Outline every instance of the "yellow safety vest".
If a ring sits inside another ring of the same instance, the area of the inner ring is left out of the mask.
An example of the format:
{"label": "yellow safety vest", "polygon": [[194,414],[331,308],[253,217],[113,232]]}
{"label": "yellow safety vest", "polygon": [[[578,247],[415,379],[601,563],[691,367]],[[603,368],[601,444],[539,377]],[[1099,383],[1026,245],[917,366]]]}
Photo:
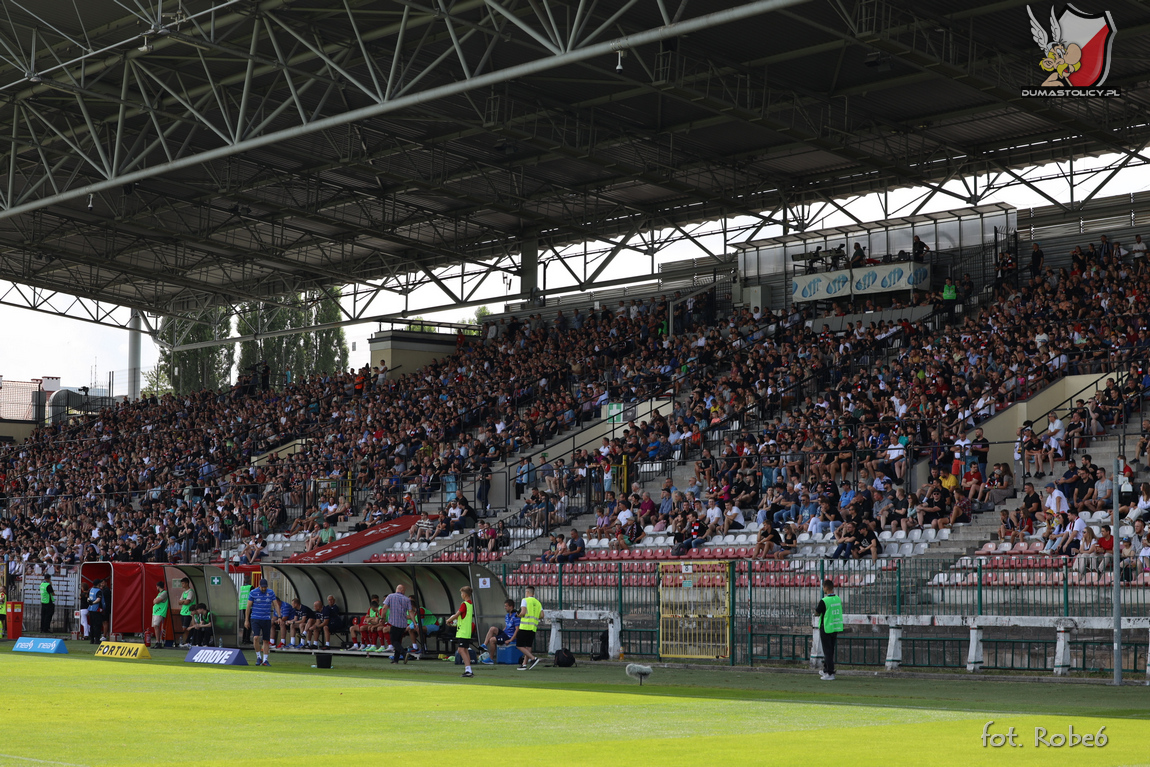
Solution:
{"label": "yellow safety vest", "polygon": [[456,621],[456,639],[472,639],[473,607],[472,603],[468,601],[464,601],[462,605],[464,611],[464,615]]}
{"label": "yellow safety vest", "polygon": [[526,597],[524,603],[526,614],[521,620],[520,625],[520,630],[533,632],[537,631],[542,612],[542,606],[540,601],[533,597]]}

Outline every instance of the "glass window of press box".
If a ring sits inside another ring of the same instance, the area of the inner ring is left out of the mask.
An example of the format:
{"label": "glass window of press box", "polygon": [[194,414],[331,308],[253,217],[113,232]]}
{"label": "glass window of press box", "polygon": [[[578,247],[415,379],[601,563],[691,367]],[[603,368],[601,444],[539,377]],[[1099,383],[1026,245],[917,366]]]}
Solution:
{"label": "glass window of press box", "polygon": [[830,252],[841,248],[843,256],[839,268],[846,268],[856,243],[861,244],[869,258],[880,259],[887,255],[895,258],[901,250],[911,254],[914,235],[919,237],[937,254],[960,252],[979,248],[994,240],[996,229],[1000,236],[1017,228],[1017,210],[1003,202],[974,207],[818,230],[760,239],[735,245],[739,250],[739,270],[746,283],[753,284],[773,276],[802,270],[802,262],[817,250]]}

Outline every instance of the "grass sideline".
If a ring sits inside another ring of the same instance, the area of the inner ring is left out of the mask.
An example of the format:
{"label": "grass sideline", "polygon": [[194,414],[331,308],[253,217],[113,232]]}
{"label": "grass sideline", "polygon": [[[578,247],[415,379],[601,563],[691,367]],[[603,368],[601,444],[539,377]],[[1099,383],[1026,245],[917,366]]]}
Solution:
{"label": "grass sideline", "polygon": [[[560,764],[612,765],[789,764],[814,761],[853,765],[1048,764],[1051,760],[1086,765],[1150,764],[1150,690],[1144,688],[849,676],[824,684],[816,676],[708,669],[658,669],[642,689],[616,665],[589,665],[568,669],[540,667],[525,673],[508,666],[478,667],[475,680],[463,680],[453,662],[430,661],[394,666],[381,659],[335,657],[333,670],[313,670],[311,655],[276,653],[270,667],[226,668],[185,664],[183,650],[156,651],[153,661],[93,658],[91,645],[70,642],[68,657],[13,654],[9,641],[0,644],[0,672],[10,692],[0,703],[9,736],[0,747],[0,765],[140,765],[171,761],[183,765],[277,765],[302,758],[311,765],[341,764],[402,749],[417,758],[443,755],[452,760],[466,747],[468,764],[487,765],[546,760]],[[1034,727],[1065,734],[1071,724],[1077,734],[1094,733],[1105,724],[1108,743],[1104,748],[1034,747]],[[983,748],[981,733],[990,719],[992,735],[1016,727],[1018,747]]]}

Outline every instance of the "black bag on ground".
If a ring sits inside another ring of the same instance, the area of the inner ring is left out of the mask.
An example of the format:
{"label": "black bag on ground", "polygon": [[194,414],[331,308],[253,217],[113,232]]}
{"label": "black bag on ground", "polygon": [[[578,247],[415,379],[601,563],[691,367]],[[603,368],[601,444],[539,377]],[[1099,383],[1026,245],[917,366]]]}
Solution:
{"label": "black bag on ground", "polygon": [[572,667],[576,665],[575,657],[571,651],[567,648],[562,648],[555,652],[555,665],[558,667]]}

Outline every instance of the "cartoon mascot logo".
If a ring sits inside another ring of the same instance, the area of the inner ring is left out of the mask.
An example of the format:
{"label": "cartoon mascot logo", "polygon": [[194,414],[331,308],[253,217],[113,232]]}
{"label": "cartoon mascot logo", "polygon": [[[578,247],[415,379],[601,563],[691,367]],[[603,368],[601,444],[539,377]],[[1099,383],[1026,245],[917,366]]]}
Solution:
{"label": "cartoon mascot logo", "polygon": [[1038,64],[1048,75],[1041,85],[1045,88],[1089,88],[1102,85],[1109,74],[1112,45],[1117,30],[1108,11],[1098,14],[1087,14],[1068,4],[1059,16],[1051,7],[1049,35],[1028,5],[1032,36],[1044,55]]}

